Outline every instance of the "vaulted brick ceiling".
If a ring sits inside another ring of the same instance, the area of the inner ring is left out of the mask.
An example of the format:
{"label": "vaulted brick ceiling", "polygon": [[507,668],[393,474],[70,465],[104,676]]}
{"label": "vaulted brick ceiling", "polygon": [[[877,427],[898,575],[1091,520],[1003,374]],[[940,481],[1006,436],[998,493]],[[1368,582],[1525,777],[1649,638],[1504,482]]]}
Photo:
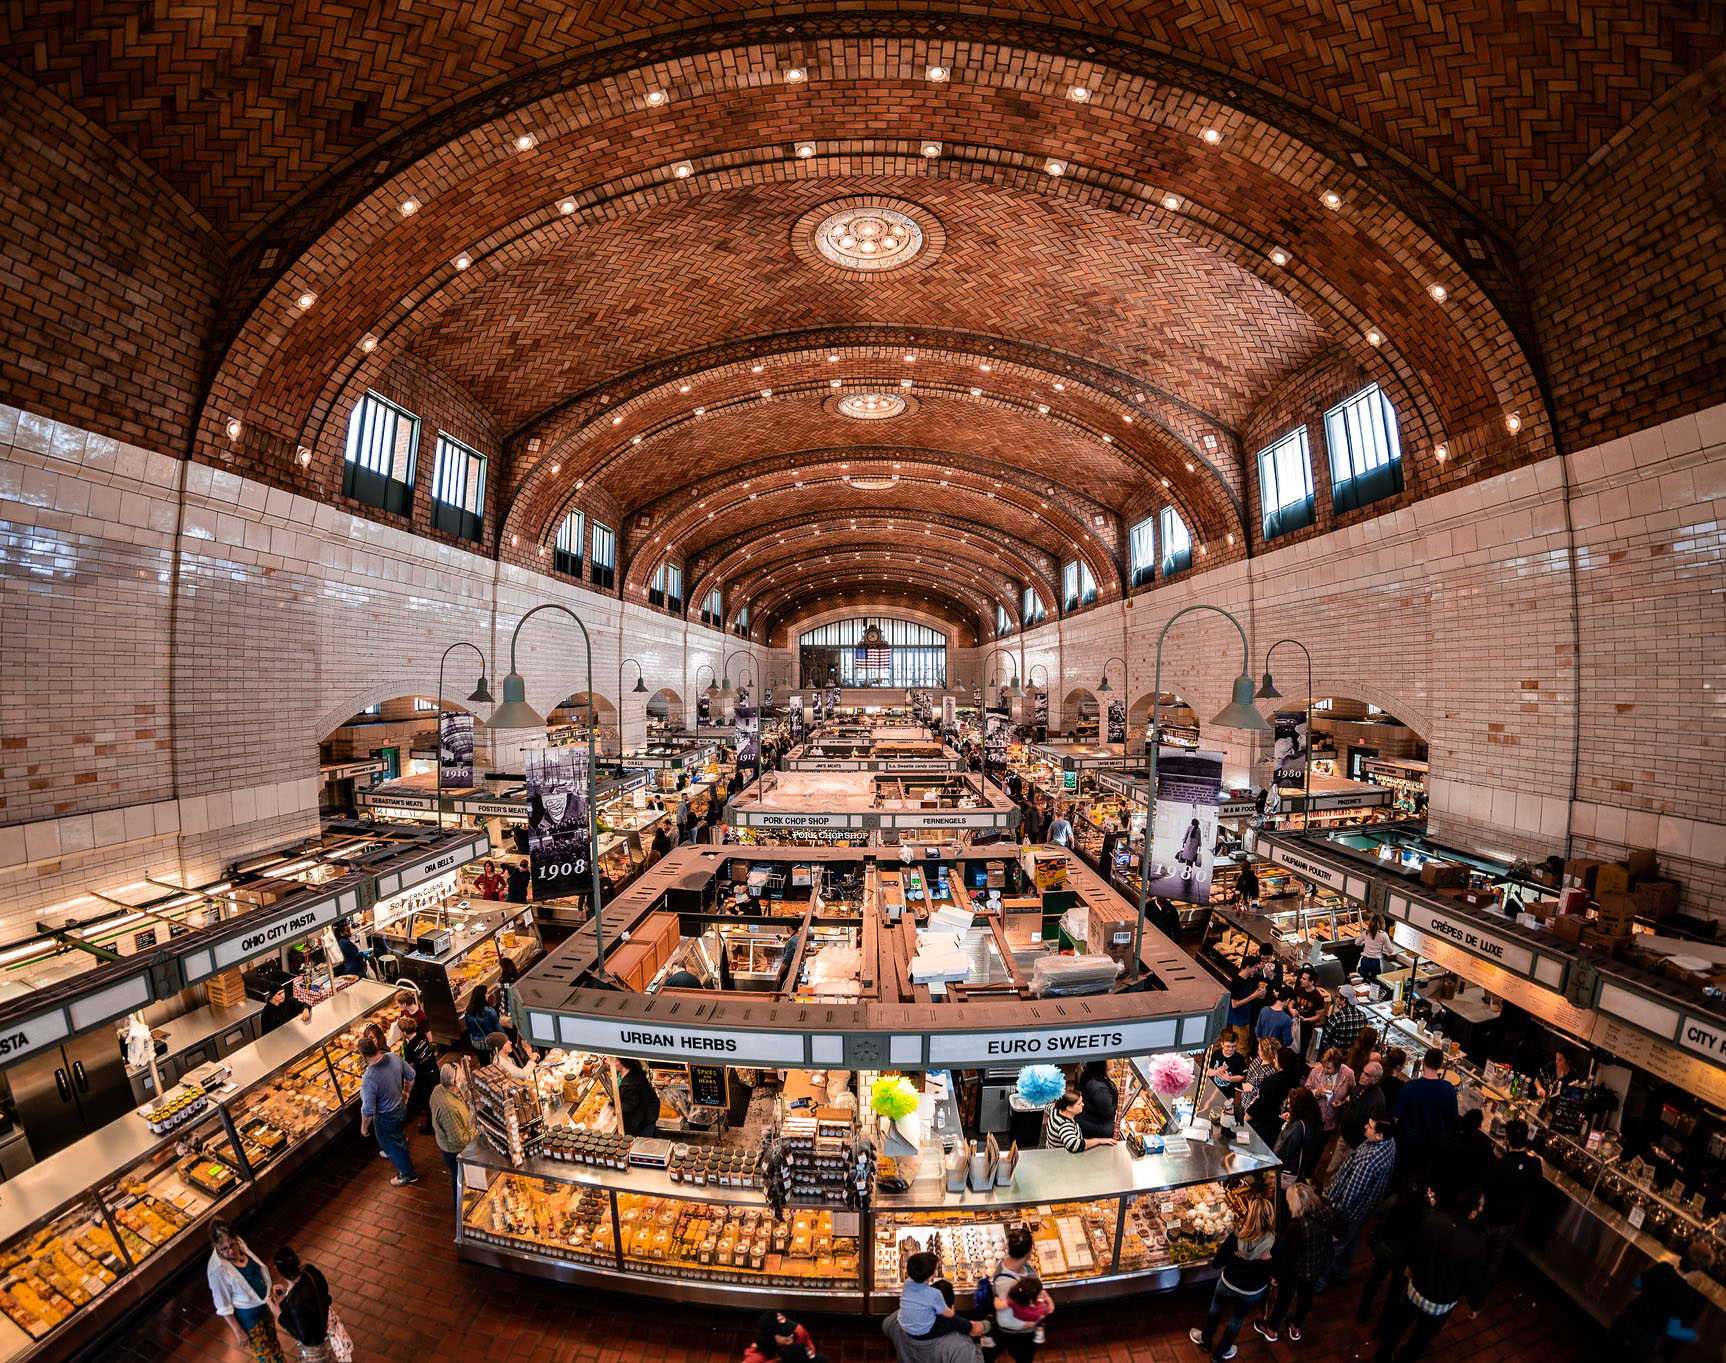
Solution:
{"label": "vaulted brick ceiling", "polygon": [[[208,224],[229,276],[195,458],[274,470],[277,480],[336,497],[346,413],[396,356],[410,356],[486,411],[504,440],[494,459],[490,544],[503,558],[537,564],[565,512],[594,502],[620,519],[619,591],[639,598],[666,556],[685,562],[687,597],[723,583],[729,611],[756,600],[762,629],[864,594],[922,602],[980,633],[1027,582],[1051,599],[1064,558],[1084,556],[1106,597],[1125,588],[1128,518],[1172,503],[1215,564],[1253,548],[1247,433],[1264,405],[1313,366],[1343,360],[1382,384],[1398,409],[1413,496],[1443,443],[1488,471],[1552,450],[1513,254],[1514,233],[1534,207],[1645,104],[1726,43],[1719,11],[1647,4],[1569,11],[1169,3],[1087,9],[1080,30],[1057,8],[1000,8],[987,21],[930,6],[749,18],[725,2],[693,8],[498,3],[157,8],[84,0],[0,11],[0,57],[136,151]],[[925,227],[924,256],[899,272],[847,274],[812,255],[804,227],[821,206],[861,197],[900,203]],[[835,411],[835,398],[867,391],[908,398],[903,416],[858,422]],[[243,415],[243,448],[222,432]]]}

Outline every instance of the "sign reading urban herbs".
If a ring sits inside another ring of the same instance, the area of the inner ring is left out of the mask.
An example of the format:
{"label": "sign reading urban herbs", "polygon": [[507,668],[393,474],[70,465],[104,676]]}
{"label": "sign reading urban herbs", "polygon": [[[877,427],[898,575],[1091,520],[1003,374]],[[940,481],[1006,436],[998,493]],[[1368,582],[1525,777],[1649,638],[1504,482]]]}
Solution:
{"label": "sign reading urban herbs", "polygon": [[1124,698],[1111,698],[1108,703],[1106,739],[1108,743],[1124,743],[1126,736],[1126,718],[1127,706]]}
{"label": "sign reading urban herbs", "polygon": [[735,741],[738,768],[747,773],[747,779],[752,779],[760,770],[760,723],[755,707],[739,704],[735,711]]}
{"label": "sign reading urban herbs", "polygon": [[471,713],[443,712],[440,716],[439,759],[441,784],[446,787],[465,788],[473,785],[474,717]]}
{"label": "sign reading urban herbs", "polygon": [[1278,710],[1274,715],[1273,784],[1279,787],[1295,787],[1303,785],[1309,741],[1306,711],[1302,710]]}
{"label": "sign reading urban herbs", "polygon": [[568,746],[552,749],[527,751],[524,755],[528,805],[528,845],[535,899],[572,896],[591,886],[591,848],[589,822],[592,776],[584,749]]}
{"label": "sign reading urban herbs", "polygon": [[1209,903],[1218,819],[1218,799],[1222,783],[1223,754],[1163,746],[1158,752],[1151,864],[1147,878],[1149,894],[1160,898],[1193,903]]}

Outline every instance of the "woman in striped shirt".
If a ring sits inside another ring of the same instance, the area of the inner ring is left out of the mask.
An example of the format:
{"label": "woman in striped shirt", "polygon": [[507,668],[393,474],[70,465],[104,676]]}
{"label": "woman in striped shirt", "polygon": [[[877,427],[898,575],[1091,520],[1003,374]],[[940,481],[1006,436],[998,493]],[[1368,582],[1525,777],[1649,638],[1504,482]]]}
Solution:
{"label": "woman in striped shirt", "polygon": [[1111,1146],[1117,1144],[1116,1138],[1086,1138],[1080,1130],[1077,1118],[1083,1103],[1082,1095],[1070,1087],[1056,1103],[1050,1115],[1045,1133],[1044,1146],[1049,1149],[1063,1149],[1077,1153],[1096,1146]]}

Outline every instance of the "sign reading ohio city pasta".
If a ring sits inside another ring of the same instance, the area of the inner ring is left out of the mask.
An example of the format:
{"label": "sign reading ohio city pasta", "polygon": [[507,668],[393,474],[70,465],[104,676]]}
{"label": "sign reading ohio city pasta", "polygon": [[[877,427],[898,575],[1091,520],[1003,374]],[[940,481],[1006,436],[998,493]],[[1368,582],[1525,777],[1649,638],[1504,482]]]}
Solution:
{"label": "sign reading ohio city pasta", "polygon": [[999,1061],[1071,1060],[1137,1054],[1173,1047],[1178,1034],[1178,1019],[1168,1018],[1151,1021],[1129,1022],[1054,1029],[1033,1027],[1011,1032],[929,1035],[929,1064],[986,1064]]}
{"label": "sign reading ohio city pasta", "polygon": [[270,921],[249,929],[241,935],[216,945],[213,954],[217,968],[222,969],[241,963],[303,936],[336,919],[339,900],[332,896]]}

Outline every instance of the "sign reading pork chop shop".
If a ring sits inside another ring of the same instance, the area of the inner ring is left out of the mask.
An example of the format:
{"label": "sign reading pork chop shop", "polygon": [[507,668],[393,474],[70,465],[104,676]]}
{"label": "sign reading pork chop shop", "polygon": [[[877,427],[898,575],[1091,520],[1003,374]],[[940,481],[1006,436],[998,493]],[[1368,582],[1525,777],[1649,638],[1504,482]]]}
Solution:
{"label": "sign reading pork chop shop", "polygon": [[959,1034],[929,1034],[929,1064],[979,1065],[1005,1061],[1072,1060],[1140,1054],[1174,1047],[1178,1035],[1179,1019],[1165,1019],[1053,1029],[1032,1027],[1012,1032]]}

